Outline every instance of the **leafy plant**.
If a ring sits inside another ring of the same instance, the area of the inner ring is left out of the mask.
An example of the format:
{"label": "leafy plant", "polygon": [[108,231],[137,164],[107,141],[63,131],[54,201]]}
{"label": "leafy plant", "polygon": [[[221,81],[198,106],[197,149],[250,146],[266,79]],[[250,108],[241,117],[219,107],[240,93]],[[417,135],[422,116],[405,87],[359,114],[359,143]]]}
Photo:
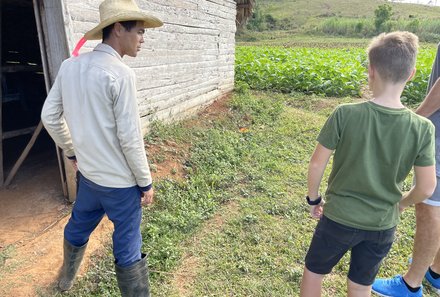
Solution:
{"label": "leafy plant", "polygon": [[[294,48],[242,46],[236,48],[236,64],[235,69],[236,73],[235,80],[238,85],[245,83],[252,89],[261,90],[269,90],[286,93],[295,92],[301,92],[307,94],[342,97],[347,96],[361,96],[367,81],[366,74],[367,56],[364,48],[348,48],[344,49],[336,48]],[[414,79],[406,85],[402,98],[406,104],[415,104],[424,99],[427,83],[435,53],[434,47],[420,49],[416,65],[417,73]]]}
{"label": "leafy plant", "polygon": [[392,8],[389,4],[382,4],[377,7],[374,12],[375,16],[374,24],[377,32],[381,32],[386,28],[384,28],[386,23],[390,20],[392,15],[393,15]]}

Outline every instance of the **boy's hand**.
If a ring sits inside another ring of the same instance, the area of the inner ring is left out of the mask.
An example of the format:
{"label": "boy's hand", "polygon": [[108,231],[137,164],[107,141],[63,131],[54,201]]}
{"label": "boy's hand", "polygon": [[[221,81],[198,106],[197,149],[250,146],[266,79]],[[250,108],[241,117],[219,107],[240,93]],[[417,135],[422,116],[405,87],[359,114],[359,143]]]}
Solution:
{"label": "boy's hand", "polygon": [[311,206],[310,207],[310,213],[312,217],[312,218],[319,219],[322,217],[323,213],[323,205],[324,201],[322,201],[319,205]]}

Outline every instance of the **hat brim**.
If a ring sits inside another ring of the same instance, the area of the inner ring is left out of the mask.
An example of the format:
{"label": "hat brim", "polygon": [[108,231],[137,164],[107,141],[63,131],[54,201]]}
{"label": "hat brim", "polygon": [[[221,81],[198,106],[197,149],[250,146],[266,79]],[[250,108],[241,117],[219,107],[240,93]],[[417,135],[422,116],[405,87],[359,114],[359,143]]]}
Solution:
{"label": "hat brim", "polygon": [[95,27],[89,31],[85,33],[84,38],[87,40],[98,40],[102,39],[102,30],[106,27],[117,22],[128,21],[139,21],[143,22],[144,28],[153,28],[162,26],[163,22],[157,18],[148,14],[141,12],[132,12],[124,13],[124,12],[105,20],[100,23]]}

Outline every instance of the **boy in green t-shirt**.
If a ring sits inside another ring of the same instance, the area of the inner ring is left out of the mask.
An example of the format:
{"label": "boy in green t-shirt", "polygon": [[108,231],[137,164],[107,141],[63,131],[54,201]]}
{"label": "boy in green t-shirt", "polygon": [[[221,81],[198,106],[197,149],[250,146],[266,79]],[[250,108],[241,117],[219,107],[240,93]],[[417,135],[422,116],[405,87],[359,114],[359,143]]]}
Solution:
{"label": "boy in green t-shirt", "polygon": [[[422,201],[432,194],[436,185],[434,150],[434,127],[430,121],[416,114],[403,106],[400,97],[406,82],[414,76],[418,42],[417,36],[408,32],[394,32],[380,35],[371,42],[368,51],[369,64],[368,69],[369,86],[374,98],[367,102],[340,105],[336,108],[323,127],[317,139],[318,143],[310,161],[308,175],[308,193],[307,200],[311,207],[311,216],[320,218],[305,260],[305,267],[301,287],[301,296],[321,296],[321,285],[324,275],[328,274],[348,250],[352,250],[348,275],[348,296],[370,296],[372,284],[378,271],[381,262],[391,247],[400,212],[408,206]],[[334,152],[333,164],[325,196],[327,201],[322,200],[318,192],[324,171],[333,152]],[[401,185],[413,167],[416,183],[410,191],[402,196]]]}

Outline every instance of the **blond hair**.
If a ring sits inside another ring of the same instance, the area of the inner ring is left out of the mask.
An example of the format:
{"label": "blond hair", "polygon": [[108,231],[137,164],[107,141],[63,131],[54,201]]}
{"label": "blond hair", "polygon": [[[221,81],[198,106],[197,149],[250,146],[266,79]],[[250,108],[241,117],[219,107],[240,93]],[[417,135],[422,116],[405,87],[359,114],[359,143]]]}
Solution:
{"label": "blond hair", "polygon": [[418,38],[415,34],[405,31],[395,31],[397,32],[383,33],[374,38],[370,44],[367,51],[370,65],[376,69],[382,79],[392,83],[405,82],[410,76],[415,67],[418,45]]}

